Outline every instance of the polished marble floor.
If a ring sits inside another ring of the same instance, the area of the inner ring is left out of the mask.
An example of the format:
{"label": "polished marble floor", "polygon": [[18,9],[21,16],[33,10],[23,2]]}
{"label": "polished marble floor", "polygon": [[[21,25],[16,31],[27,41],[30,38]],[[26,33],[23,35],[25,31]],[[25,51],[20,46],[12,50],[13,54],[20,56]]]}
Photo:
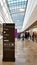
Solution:
{"label": "polished marble floor", "polygon": [[3,42],[1,37],[0,42],[0,65],[37,65],[37,43],[34,42],[30,40],[26,40],[26,38],[24,41],[20,40],[19,39],[15,41],[15,58],[16,58],[15,62],[4,62],[2,61],[3,55]]}

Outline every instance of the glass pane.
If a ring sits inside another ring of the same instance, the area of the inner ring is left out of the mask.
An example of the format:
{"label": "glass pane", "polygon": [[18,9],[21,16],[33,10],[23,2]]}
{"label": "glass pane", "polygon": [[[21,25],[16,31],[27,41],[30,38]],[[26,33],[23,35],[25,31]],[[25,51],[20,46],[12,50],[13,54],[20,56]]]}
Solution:
{"label": "glass pane", "polygon": [[[18,30],[22,29],[23,22],[24,20],[26,9],[28,1],[29,0],[8,0],[8,6],[11,13],[11,14],[13,21],[15,24],[17,28],[18,29],[20,29]],[[19,26],[20,26],[20,27],[19,28]]]}

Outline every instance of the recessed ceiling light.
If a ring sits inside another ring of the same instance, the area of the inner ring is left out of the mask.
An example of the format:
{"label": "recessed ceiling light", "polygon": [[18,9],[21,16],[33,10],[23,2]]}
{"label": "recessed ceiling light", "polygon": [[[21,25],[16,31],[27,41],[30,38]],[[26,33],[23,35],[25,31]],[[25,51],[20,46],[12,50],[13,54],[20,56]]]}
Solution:
{"label": "recessed ceiling light", "polygon": [[20,10],[20,12],[24,12],[25,10],[26,9],[22,8],[18,10]]}

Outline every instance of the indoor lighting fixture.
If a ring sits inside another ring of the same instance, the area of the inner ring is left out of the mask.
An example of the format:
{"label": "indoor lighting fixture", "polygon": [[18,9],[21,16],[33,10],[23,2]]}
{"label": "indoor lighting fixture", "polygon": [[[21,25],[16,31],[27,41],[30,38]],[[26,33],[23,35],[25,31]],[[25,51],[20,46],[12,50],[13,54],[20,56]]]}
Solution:
{"label": "indoor lighting fixture", "polygon": [[18,10],[20,10],[20,12],[24,12],[25,10],[26,9],[22,8]]}
{"label": "indoor lighting fixture", "polygon": [[36,31],[37,31],[37,28],[33,28],[33,32]]}

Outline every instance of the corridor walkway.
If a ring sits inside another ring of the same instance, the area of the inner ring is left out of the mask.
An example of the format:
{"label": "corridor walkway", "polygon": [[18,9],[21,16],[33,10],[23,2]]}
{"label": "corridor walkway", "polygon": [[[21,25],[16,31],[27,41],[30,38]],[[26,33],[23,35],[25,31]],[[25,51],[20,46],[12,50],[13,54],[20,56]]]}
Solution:
{"label": "corridor walkway", "polygon": [[1,38],[0,40],[0,65],[37,65],[37,43],[30,41],[32,40],[27,40],[25,39],[24,41],[20,40],[16,40],[15,43],[15,58],[16,58],[15,62],[4,62],[2,61],[3,53],[2,54],[3,50],[3,43]]}

